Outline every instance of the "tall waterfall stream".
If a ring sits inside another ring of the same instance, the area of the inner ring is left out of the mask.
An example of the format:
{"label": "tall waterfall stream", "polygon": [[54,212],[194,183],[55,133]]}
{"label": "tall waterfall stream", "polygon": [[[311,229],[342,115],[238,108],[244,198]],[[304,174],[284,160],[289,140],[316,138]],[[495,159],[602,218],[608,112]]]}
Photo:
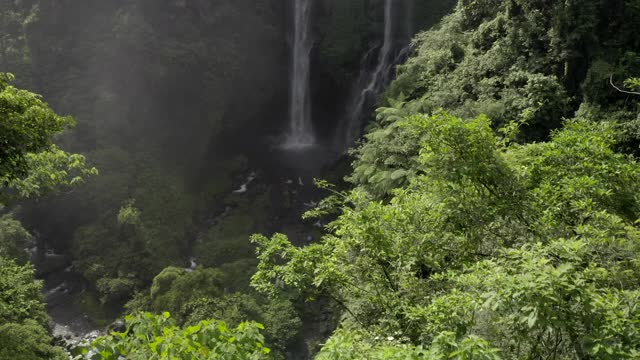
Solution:
{"label": "tall waterfall stream", "polygon": [[296,0],[294,4],[294,27],[291,83],[289,116],[290,125],[288,133],[283,146],[286,149],[292,149],[305,148],[314,145],[315,141],[311,116],[310,81],[310,53],[313,45],[313,41],[311,31],[311,20],[312,0]]}

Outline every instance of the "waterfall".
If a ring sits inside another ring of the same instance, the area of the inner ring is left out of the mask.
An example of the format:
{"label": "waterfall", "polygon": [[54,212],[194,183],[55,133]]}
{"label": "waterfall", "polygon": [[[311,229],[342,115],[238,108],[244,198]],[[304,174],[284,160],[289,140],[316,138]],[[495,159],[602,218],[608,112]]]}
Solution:
{"label": "waterfall", "polygon": [[312,0],[295,0],[294,5],[294,30],[292,60],[291,88],[290,93],[289,119],[290,125],[283,147],[291,149],[302,148],[313,146],[315,142],[311,117],[310,78],[310,54],[313,44],[311,32],[311,14]]}
{"label": "waterfall", "polygon": [[[394,0],[385,0],[384,7],[384,39],[381,47],[377,45],[366,53],[362,62],[362,69],[355,85],[351,100],[348,104],[346,118],[339,127],[335,142],[336,146],[342,151],[347,150],[361,134],[366,120],[370,115],[371,108],[375,103],[376,99],[384,90],[391,79],[395,66],[405,60],[411,49],[411,45],[408,40],[413,36],[414,30],[412,21],[414,5],[413,0],[402,1]],[[370,66],[371,62],[370,54],[379,48],[377,59],[374,67]],[[403,17],[404,25],[393,20],[397,16]]]}
{"label": "waterfall", "polygon": [[380,95],[388,83],[391,72],[398,59],[394,33],[395,24],[393,20],[396,0],[385,0],[384,9],[384,38],[382,46],[379,50],[375,68],[372,70],[364,66],[357,82],[355,95],[349,105],[348,110],[347,118],[340,127],[338,135],[338,146],[344,150],[348,149],[361,134],[363,126],[364,118],[369,115],[365,113],[375,100],[376,96]]}

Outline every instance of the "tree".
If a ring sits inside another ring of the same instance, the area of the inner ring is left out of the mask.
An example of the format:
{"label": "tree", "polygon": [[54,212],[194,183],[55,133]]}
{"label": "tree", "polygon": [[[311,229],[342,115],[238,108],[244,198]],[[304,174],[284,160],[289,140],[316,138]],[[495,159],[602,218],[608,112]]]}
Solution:
{"label": "tree", "polygon": [[0,203],[6,203],[10,198],[38,196],[65,185],[72,185],[81,181],[84,176],[97,174],[97,169],[87,167],[84,155],[66,153],[53,144],[53,138],[74,124],[73,118],[57,115],[38,95],[15,87],[10,84],[14,79],[13,75],[0,73]]}
{"label": "tree", "polygon": [[27,253],[25,250],[29,242],[32,238],[31,234],[25,229],[19,221],[15,220],[11,214],[0,215],[0,256],[13,259],[21,263],[27,262]]}
{"label": "tree", "polygon": [[34,271],[32,265],[25,265],[21,266],[0,255],[0,359],[4,360],[17,359],[67,359],[63,350],[51,345],[52,340],[48,332],[48,320],[41,294],[41,283],[34,281]]}
{"label": "tree", "polygon": [[213,319],[224,321],[229,327],[235,327],[246,321],[257,321],[265,325],[264,336],[271,346],[273,358],[281,358],[290,342],[297,334],[301,324],[296,311],[291,302],[283,298],[266,299],[248,288],[243,292],[230,293],[230,288],[237,282],[243,281],[238,274],[229,269],[198,268],[192,271],[188,271],[182,268],[168,267],[155,277],[148,293],[138,293],[135,299],[127,306],[130,311],[138,312],[142,310],[157,313],[170,312],[177,326],[194,325],[204,320]]}
{"label": "tree", "polygon": [[640,166],[633,158],[615,151],[621,128],[613,122],[594,122],[582,119],[567,120],[564,129],[554,132],[549,142],[521,145],[511,142],[517,123],[498,136],[485,116],[466,121],[443,112],[432,115],[415,115],[399,120],[393,125],[421,140],[416,174],[406,186],[392,190],[383,202],[361,187],[346,193],[340,216],[330,226],[331,231],[320,243],[295,248],[284,235],[255,236],[260,263],[252,282],[257,289],[274,294],[292,289],[308,300],[325,293],[343,308],[342,330],[336,333],[322,352],[344,351],[346,358],[354,358],[369,350],[373,359],[386,352],[429,354],[435,358],[542,358],[614,359],[638,357],[640,349],[640,287],[640,233],[636,221],[640,214]]}
{"label": "tree", "polygon": [[242,323],[235,329],[228,328],[224,322],[212,321],[203,321],[193,326],[182,328],[176,326],[169,313],[165,312],[161,315],[155,315],[148,313],[143,313],[133,316],[127,316],[126,320],[127,330],[122,333],[115,332],[109,335],[98,339],[84,351],[93,360],[104,360],[117,359],[123,357],[133,360],[174,359],[256,359],[270,359],[270,349],[264,346],[264,340],[260,332],[264,327],[257,323]]}
{"label": "tree", "polygon": [[[37,94],[18,89],[9,83],[14,79],[12,75],[0,73],[0,211],[4,210],[4,206],[10,199],[23,198],[44,194],[62,186],[77,184],[84,177],[98,173],[96,169],[87,167],[85,158],[81,155],[65,153],[52,143],[54,137],[73,124],[72,118],[57,115]],[[65,359],[66,355],[62,349],[53,346],[48,327],[48,318],[41,295],[41,283],[34,280],[34,271],[31,265],[17,265],[12,258],[25,262],[24,246],[31,236],[11,214],[1,214],[0,219],[0,311],[0,359]]]}

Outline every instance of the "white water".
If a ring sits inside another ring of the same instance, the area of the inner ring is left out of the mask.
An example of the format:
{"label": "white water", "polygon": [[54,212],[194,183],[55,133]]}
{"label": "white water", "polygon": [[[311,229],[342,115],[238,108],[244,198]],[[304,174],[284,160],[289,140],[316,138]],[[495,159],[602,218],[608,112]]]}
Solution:
{"label": "white water", "polygon": [[296,149],[309,147],[314,145],[315,141],[311,116],[310,83],[310,54],[313,43],[311,33],[311,8],[312,0],[295,0],[294,7],[294,34],[291,83],[289,115],[290,127],[282,148],[289,149]]}
{"label": "white water", "polygon": [[393,17],[395,0],[385,0],[384,19],[384,40],[379,52],[375,68],[372,72],[368,71],[362,72],[358,81],[357,86],[359,91],[349,107],[349,112],[347,121],[340,128],[340,134],[342,134],[341,143],[342,150],[347,150],[361,134],[363,123],[363,118],[364,112],[373,98],[381,93],[388,82],[390,73],[395,63],[396,59],[394,55],[394,26]]}
{"label": "white water", "polygon": [[195,257],[191,257],[189,260],[190,266],[187,268],[184,269],[188,272],[192,272],[197,269],[197,264],[196,259]]}
{"label": "white water", "polygon": [[257,173],[255,172],[251,172],[246,181],[237,189],[233,191],[233,194],[242,194],[247,192],[248,190],[248,185],[252,183],[257,177]]}

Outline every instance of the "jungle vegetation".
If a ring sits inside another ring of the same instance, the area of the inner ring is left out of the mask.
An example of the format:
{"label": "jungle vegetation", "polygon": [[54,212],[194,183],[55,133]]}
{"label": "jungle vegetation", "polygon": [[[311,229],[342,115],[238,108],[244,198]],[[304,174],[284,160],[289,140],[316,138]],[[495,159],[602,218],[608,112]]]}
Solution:
{"label": "jungle vegetation", "polygon": [[[284,32],[273,19],[281,9],[267,1],[220,2],[229,18],[205,19],[198,13],[212,4],[194,0],[194,9],[177,0],[156,8],[148,1],[101,3],[103,17],[81,18],[82,6],[66,13],[45,1],[0,1],[0,71],[10,70],[22,76],[0,74],[0,267],[0,359],[62,359],[67,355],[52,339],[38,280],[23,250],[33,236],[26,225],[47,211],[67,220],[68,229],[59,229],[47,216],[41,216],[44,233],[61,234],[78,270],[93,286],[100,305],[124,306],[128,314],[124,331],[113,331],[77,352],[92,359],[208,359],[284,359],[304,334],[304,307],[325,307],[333,314],[328,339],[306,345],[316,359],[634,359],[640,357],[640,108],[640,0],[460,0],[438,24],[416,21],[425,28],[413,39],[413,50],[386,91],[363,139],[351,150],[347,186],[317,180],[328,196],[300,220],[319,219],[328,223],[318,241],[300,246],[272,226],[268,215],[280,209],[268,188],[242,199],[229,196],[233,177],[247,168],[246,157],[232,155],[233,141],[220,145],[217,141],[243,130],[254,135],[270,126],[256,120],[278,100],[255,95],[283,90],[269,88],[283,74],[281,53],[271,51]],[[319,45],[334,85],[350,82],[356,56],[349,50],[366,47],[370,17],[343,16],[324,19],[331,29],[353,29],[359,36],[346,38],[330,33]],[[244,31],[200,39],[202,29],[212,34],[225,27],[218,22],[235,22],[250,7],[253,21]],[[201,230],[194,220],[212,202],[222,203],[226,219]],[[96,31],[75,39],[71,52],[62,54],[63,41],[42,30],[54,28],[76,34],[87,25]],[[194,233],[203,235],[196,245],[200,263],[190,271],[181,265]],[[39,95],[24,89],[34,87],[79,119],[58,115]],[[80,19],[77,28],[65,28],[42,13]],[[202,171],[201,154],[218,151],[215,170]],[[57,56],[72,65],[63,76],[54,70]],[[344,3],[326,2],[327,10],[353,11]],[[270,71],[261,73],[255,62],[261,52],[270,54],[261,65]],[[108,73],[123,66],[125,52],[132,61],[113,79]],[[81,53],[93,56],[91,66],[80,65]],[[128,77],[140,80],[123,89],[117,84]],[[163,24],[171,22],[179,31],[162,33]],[[186,120],[178,126],[169,123],[178,112]],[[192,114],[180,113],[180,103],[189,104]],[[194,121],[195,112],[205,113],[207,121]],[[111,38],[102,34],[119,35],[116,53]],[[194,78],[176,79],[174,74],[191,74]],[[425,9],[416,9],[416,17],[428,16]],[[157,141],[139,140],[151,132]],[[99,66],[104,59],[113,69]]]}

